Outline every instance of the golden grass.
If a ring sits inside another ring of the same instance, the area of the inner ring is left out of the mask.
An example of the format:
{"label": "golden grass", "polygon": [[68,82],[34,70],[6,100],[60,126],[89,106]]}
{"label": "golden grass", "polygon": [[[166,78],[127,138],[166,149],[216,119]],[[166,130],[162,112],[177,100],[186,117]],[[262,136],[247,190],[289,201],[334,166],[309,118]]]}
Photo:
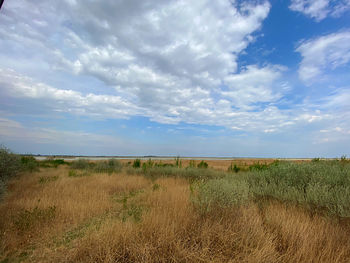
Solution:
{"label": "golden grass", "polygon": [[[76,178],[68,177],[68,169],[64,166],[57,169],[44,169],[40,172],[23,175],[9,184],[9,193],[0,204],[1,260],[31,262],[282,262],[349,262],[350,256],[349,226],[332,219],[308,212],[296,206],[270,201],[258,204],[252,203],[247,206],[216,210],[204,215],[199,213],[192,203],[189,183],[184,179],[166,178],[152,181],[140,176],[133,176],[121,174],[97,174]],[[32,213],[36,208],[42,211],[50,207],[56,207],[53,217],[46,217],[39,213],[28,226],[21,228],[17,219],[26,210]],[[40,183],[41,176],[53,177],[58,176],[57,180]]]}

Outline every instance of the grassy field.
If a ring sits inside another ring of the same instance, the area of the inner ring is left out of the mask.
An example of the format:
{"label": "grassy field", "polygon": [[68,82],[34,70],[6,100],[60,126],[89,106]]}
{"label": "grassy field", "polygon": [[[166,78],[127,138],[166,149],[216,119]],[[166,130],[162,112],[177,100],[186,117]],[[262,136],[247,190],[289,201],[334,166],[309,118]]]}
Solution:
{"label": "grassy field", "polygon": [[[122,162],[115,160],[100,162],[90,162],[83,160],[72,163],[50,160],[38,163],[30,158],[21,160],[12,156],[11,163],[17,162],[20,166],[11,170],[13,174],[3,179],[5,186],[0,204],[0,262],[349,262],[350,258],[350,164],[345,158],[337,161],[315,161],[302,163],[276,162],[257,163],[253,161],[242,163],[207,163],[209,167],[199,162],[184,162],[179,159],[168,163],[144,162]],[[3,175],[7,165],[0,168]]]}

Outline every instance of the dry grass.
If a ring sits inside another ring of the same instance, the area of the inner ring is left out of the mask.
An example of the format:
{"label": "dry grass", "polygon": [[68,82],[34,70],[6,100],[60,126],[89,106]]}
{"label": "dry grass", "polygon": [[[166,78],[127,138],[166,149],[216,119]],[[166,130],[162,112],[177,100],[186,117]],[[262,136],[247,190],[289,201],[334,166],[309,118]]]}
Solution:
{"label": "dry grass", "polygon": [[[63,166],[56,169],[45,169],[33,174],[26,174],[10,182],[8,194],[0,205],[1,256],[0,260],[32,262],[282,262],[349,262],[350,254],[349,225],[312,213],[296,206],[270,201],[258,203],[251,203],[246,206],[215,210],[207,214],[201,214],[192,204],[189,183],[181,178],[165,178],[152,181],[143,177],[120,174],[97,174],[81,177],[68,177],[68,169]],[[42,176],[58,178],[40,183]],[[20,220],[29,220],[30,224],[22,226]],[[54,210],[47,209],[55,206]]]}

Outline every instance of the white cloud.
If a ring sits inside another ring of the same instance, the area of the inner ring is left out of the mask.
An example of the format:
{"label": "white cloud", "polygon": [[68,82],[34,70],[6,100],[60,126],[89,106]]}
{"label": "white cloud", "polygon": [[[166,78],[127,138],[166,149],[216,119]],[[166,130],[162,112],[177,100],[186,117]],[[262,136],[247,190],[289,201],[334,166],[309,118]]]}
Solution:
{"label": "white cloud", "polygon": [[[8,2],[0,19],[0,48],[8,51],[0,54],[0,92],[3,98],[17,99],[30,106],[24,107],[26,115],[32,112],[64,112],[101,118],[126,118],[134,116],[143,116],[160,123],[184,123],[222,126],[240,132],[280,132],[287,127],[322,121],[328,116],[327,109],[319,113],[305,106],[279,108],[278,103],[289,92],[288,85],[282,78],[286,68],[278,65],[267,65],[262,67],[251,65],[237,69],[237,58],[254,39],[270,9],[270,4],[266,1],[256,5],[225,0],[215,1],[111,1],[43,1],[31,2],[22,0]],[[313,40],[302,44],[298,49],[304,57],[300,70],[322,70],[328,62],[313,61],[312,46],[308,50],[304,45],[313,46]],[[323,57],[334,62],[334,68],[347,62],[346,55],[331,51],[327,48],[315,48],[317,54],[327,51]],[[67,78],[77,78],[66,86],[62,86],[60,81],[45,81],[50,75],[66,74]],[[101,80],[92,91],[89,85],[81,87],[80,80],[87,76]],[[334,40],[336,51],[347,49],[338,40]]]}
{"label": "white cloud", "polygon": [[262,102],[272,103],[281,98],[286,90],[282,88],[282,83],[275,83],[281,78],[282,72],[286,70],[286,68],[281,66],[268,66],[260,68],[254,65],[250,65],[245,68],[238,74],[232,74],[225,78],[225,82],[230,89],[221,93],[231,99],[232,102],[235,107],[246,109],[251,109],[256,108],[255,104]]}
{"label": "white cloud", "polygon": [[87,115],[106,118],[110,117],[119,118],[124,118],[137,113],[137,107],[128,101],[119,96],[107,95],[99,95],[90,93],[86,94],[77,91],[60,89],[54,88],[43,83],[38,83],[28,77],[22,75],[12,70],[0,69],[0,85],[2,88],[3,96],[8,96],[16,98],[26,98],[32,100],[38,100],[43,113],[47,110],[67,112],[84,115]]}
{"label": "white cloud", "polygon": [[[35,100],[39,112],[47,113],[49,111],[64,112],[101,118],[127,118],[131,116],[144,116],[161,123],[176,123],[180,122],[224,126],[229,128],[242,129],[246,131],[261,130],[271,127],[279,127],[289,122],[290,113],[281,111],[277,107],[269,104],[263,107],[253,106],[258,101],[264,101],[268,98],[260,99],[262,90],[269,90],[280,74],[269,67],[260,70],[256,67],[249,67],[242,76],[242,83],[236,79],[240,74],[230,76],[229,80],[232,85],[231,90],[240,89],[239,85],[247,85],[248,92],[253,99],[248,98],[242,106],[238,105],[234,102],[240,100],[231,93],[229,97],[226,92],[216,93],[217,98],[215,100],[211,92],[199,87],[192,89],[170,91],[162,90],[157,91],[157,100],[152,100],[152,95],[142,102],[132,97],[128,98],[114,95],[101,95],[90,93],[84,94],[79,91],[58,89],[48,85],[37,82],[12,70],[0,69],[0,83],[3,97],[18,98],[25,99],[29,104]],[[262,80],[263,86],[258,86]],[[251,104],[251,107],[245,106]]]}
{"label": "white cloud", "polygon": [[345,31],[327,35],[301,43],[296,51],[300,53],[302,57],[302,60],[299,69],[299,76],[303,81],[307,83],[311,83],[321,76],[323,74],[327,74],[326,71],[334,70],[339,67],[347,64],[350,60],[350,31]]}
{"label": "white cloud", "polygon": [[289,8],[294,11],[300,12],[307,16],[311,17],[317,21],[320,21],[324,19],[329,15],[334,17],[338,17],[349,10],[350,10],[350,1],[348,0],[296,0],[292,0]]}
{"label": "white cloud", "polygon": [[[288,114],[280,113],[277,107],[273,105],[286,92],[280,80],[283,70],[280,66],[270,65],[262,68],[252,65],[237,71],[237,57],[255,38],[254,33],[260,28],[270,9],[270,4],[266,1],[255,4],[248,2],[240,3],[226,0],[214,1],[201,0],[192,2],[182,1],[114,1],[110,0],[102,2],[77,0],[73,1],[39,1],[35,3],[22,0],[8,3],[1,18],[4,26],[0,26],[0,45],[8,47],[8,56],[2,54],[8,61],[18,56],[48,67],[42,69],[42,77],[37,71],[34,78],[25,77],[32,74],[32,63],[10,64],[15,71],[4,70],[0,72],[4,92],[9,96],[34,100],[44,108],[58,112],[67,112],[109,118],[121,118],[133,116],[144,116],[161,123],[177,123],[181,122],[214,125],[250,130],[271,125],[278,117],[282,124],[286,121]],[[73,81],[65,88],[44,84],[47,72],[54,72],[61,69],[66,74],[74,74],[78,77],[92,76],[102,81],[103,85],[93,91],[87,88],[77,90]],[[0,62],[1,69],[9,66]]]}

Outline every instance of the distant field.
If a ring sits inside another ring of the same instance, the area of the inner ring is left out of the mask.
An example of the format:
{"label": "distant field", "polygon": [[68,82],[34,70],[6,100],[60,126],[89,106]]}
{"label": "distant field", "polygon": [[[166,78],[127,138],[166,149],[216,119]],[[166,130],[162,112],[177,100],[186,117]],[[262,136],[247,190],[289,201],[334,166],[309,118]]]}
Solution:
{"label": "distant field", "polygon": [[314,160],[277,161],[272,159],[202,160],[177,159],[147,160],[126,159],[120,160],[83,160],[69,161],[48,159],[39,162],[32,158],[12,156],[6,159],[19,166],[13,168],[16,174],[7,178],[0,205],[0,235],[1,239],[0,262],[296,262],[350,262],[350,162],[345,158],[330,161]]}

